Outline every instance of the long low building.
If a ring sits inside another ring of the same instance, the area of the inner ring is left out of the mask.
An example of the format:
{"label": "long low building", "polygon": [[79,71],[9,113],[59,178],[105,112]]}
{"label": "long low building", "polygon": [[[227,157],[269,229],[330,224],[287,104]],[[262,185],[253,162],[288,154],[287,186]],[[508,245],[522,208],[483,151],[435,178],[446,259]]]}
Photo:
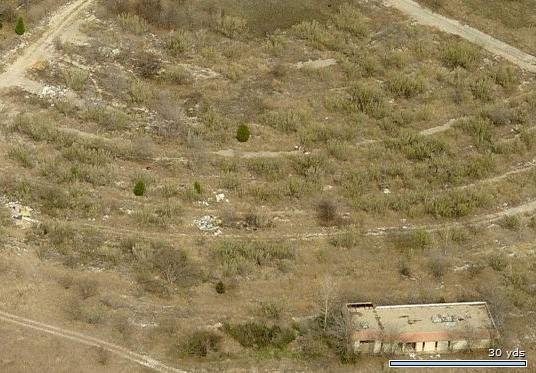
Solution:
{"label": "long low building", "polygon": [[383,306],[375,306],[370,302],[362,303],[349,303],[345,305],[344,311],[348,319],[351,330],[351,341],[354,351],[360,353],[442,353],[489,348],[499,336],[496,326],[486,303],[480,302],[447,303]]}

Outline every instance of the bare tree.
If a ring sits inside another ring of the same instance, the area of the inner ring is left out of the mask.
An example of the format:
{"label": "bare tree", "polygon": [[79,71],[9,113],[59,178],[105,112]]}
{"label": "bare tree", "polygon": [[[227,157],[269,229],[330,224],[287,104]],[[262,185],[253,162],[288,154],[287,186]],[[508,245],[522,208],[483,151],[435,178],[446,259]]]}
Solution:
{"label": "bare tree", "polygon": [[323,277],[321,281],[319,291],[320,304],[320,308],[323,319],[323,328],[325,332],[328,323],[328,319],[330,315],[333,311],[333,304],[335,299],[336,289],[337,287],[332,277],[328,274]]}

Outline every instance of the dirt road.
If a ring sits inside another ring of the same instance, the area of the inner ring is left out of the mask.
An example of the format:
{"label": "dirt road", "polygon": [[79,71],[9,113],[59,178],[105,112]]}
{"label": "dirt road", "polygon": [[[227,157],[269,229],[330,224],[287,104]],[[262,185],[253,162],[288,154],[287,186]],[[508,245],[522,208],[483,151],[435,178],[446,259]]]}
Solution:
{"label": "dirt road", "polygon": [[12,63],[7,67],[6,71],[0,74],[0,88],[19,87],[31,93],[40,94],[43,86],[38,82],[31,80],[26,77],[26,71],[38,61],[47,60],[53,56],[54,46],[54,40],[61,35],[66,26],[74,22],[79,13],[92,3],[93,0],[76,0],[63,7],[50,18],[47,29],[40,38],[24,49],[23,53]]}
{"label": "dirt road", "polygon": [[449,18],[443,16],[419,5],[419,4],[411,0],[384,0],[384,4],[397,9],[415,20],[420,24],[433,27],[445,32],[459,36],[482,47],[495,55],[503,57],[521,68],[536,74],[536,57],[533,56],[476,29]]}
{"label": "dirt road", "polygon": [[0,311],[0,320],[49,334],[72,340],[72,341],[94,347],[102,348],[122,358],[132,361],[161,373],[186,373],[185,371],[179,370],[168,366],[158,361],[151,358],[129,350],[117,345],[78,333],[36,321],[28,319],[12,314]]}

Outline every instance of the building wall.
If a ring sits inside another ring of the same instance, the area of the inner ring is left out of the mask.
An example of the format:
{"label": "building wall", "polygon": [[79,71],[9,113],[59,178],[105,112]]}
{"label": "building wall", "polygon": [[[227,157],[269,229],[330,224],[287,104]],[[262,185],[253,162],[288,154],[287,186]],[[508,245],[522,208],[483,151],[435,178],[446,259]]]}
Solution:
{"label": "building wall", "polygon": [[[417,342],[415,345],[415,352],[420,353],[437,353],[435,352],[445,353],[459,351],[463,351],[469,349],[483,349],[488,348],[492,345],[492,341],[488,338],[483,340],[467,341],[468,340],[446,341]],[[394,342],[392,343],[382,342],[377,340],[372,343],[362,343],[359,341],[354,341],[353,348],[355,352],[368,353],[378,354],[383,352],[388,353],[402,354],[414,351],[408,348],[403,344]]]}

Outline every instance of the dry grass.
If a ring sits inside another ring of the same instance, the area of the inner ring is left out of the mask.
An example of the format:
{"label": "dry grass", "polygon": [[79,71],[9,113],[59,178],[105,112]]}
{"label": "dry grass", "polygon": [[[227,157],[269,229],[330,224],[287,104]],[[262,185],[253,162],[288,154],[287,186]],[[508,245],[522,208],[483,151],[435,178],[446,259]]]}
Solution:
{"label": "dry grass", "polygon": [[[341,322],[335,311],[340,301],[371,301],[381,304],[474,300],[487,299],[504,330],[515,330],[518,339],[532,332],[528,318],[512,319],[510,313],[525,314],[535,306],[530,280],[534,270],[528,251],[535,232],[530,216],[506,217],[490,227],[473,227],[471,219],[534,199],[535,171],[525,171],[488,181],[531,159],[536,140],[530,121],[536,114],[534,82],[506,63],[498,61],[472,45],[408,23],[390,10],[354,2],[290,1],[119,1],[101,2],[96,16],[115,26],[111,29],[95,22],[86,28],[92,34],[89,47],[73,47],[68,53],[90,66],[91,78],[76,68],[66,70],[63,83],[77,91],[79,103],[62,98],[52,100],[15,94],[1,97],[26,112],[2,122],[0,194],[34,208],[39,224],[26,232],[5,223],[0,239],[22,255],[5,254],[21,264],[0,266],[1,296],[11,300],[16,293],[35,318],[67,324],[181,366],[211,369],[301,369],[376,371],[385,358],[357,358],[342,345]],[[317,321],[292,323],[290,318],[320,313],[326,273],[332,276],[328,326]],[[382,236],[365,235],[370,229],[434,224],[437,230],[407,229]],[[338,62],[330,67],[298,69],[296,63],[331,58]],[[113,371],[114,359],[94,350],[94,366]],[[462,118],[444,131],[422,136],[421,130],[442,125],[452,118]],[[208,215],[220,226],[208,231],[198,229],[199,220]],[[236,140],[238,125],[247,124],[251,135],[246,143]],[[441,229],[442,224],[468,222],[466,227]],[[133,187],[141,181],[145,189],[136,196]],[[514,340],[507,335],[501,343],[506,346]],[[23,303],[6,303],[16,311]],[[118,47],[118,56],[104,52]]]}

